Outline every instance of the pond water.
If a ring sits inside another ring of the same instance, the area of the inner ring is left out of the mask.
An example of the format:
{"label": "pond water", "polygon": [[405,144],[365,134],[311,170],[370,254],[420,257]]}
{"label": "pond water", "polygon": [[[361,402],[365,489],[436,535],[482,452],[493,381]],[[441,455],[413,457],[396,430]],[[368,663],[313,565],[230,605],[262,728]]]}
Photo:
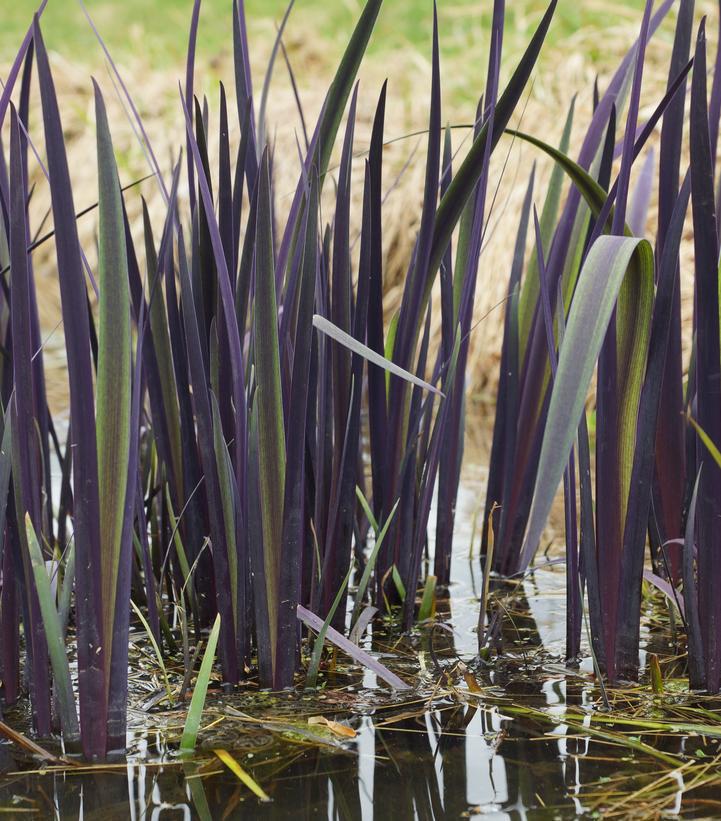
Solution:
{"label": "pond water", "polygon": [[[158,679],[149,673],[134,688],[127,758],[99,768],[40,766],[11,744],[0,741],[0,816],[23,818],[95,819],[341,819],[440,819],[482,815],[496,819],[603,817],[721,817],[721,723],[715,702],[687,694],[668,663],[667,692],[656,696],[643,684],[608,693],[613,711],[604,711],[589,657],[573,670],[562,660],[565,637],[565,583],[563,566],[551,563],[526,578],[514,597],[505,600],[504,654],[490,665],[478,662],[476,629],[480,575],[478,559],[469,558],[472,524],[482,498],[483,472],[467,468],[457,512],[457,548],[449,599],[438,603],[437,627],[421,627],[411,636],[369,635],[364,644],[400,675],[419,684],[412,693],[393,693],[373,675],[339,656],[324,673],[322,690],[269,694],[251,687],[232,695],[209,691],[198,755],[184,760],[176,752],[185,713],[157,704]],[[667,659],[673,655],[673,639],[655,616],[657,601],[644,625],[644,647]],[[262,802],[219,758],[215,750],[226,751],[272,800]],[[22,716],[5,716],[16,727]]]}

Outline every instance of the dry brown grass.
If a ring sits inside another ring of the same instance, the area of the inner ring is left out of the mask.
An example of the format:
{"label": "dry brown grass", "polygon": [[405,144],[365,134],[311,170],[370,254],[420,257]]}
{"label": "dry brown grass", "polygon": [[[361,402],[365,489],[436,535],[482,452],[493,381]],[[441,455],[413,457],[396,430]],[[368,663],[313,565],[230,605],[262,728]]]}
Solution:
{"label": "dry brown grass", "polygon": [[[431,63],[411,47],[381,59],[369,59],[362,68],[356,143],[354,214],[359,215],[363,153],[367,149],[375,101],[383,78],[390,77],[386,124],[385,185],[389,188],[412,153],[414,157],[386,200],[384,216],[384,270],[387,318],[397,309],[418,221],[422,194],[425,137],[392,140],[426,127]],[[494,155],[492,191],[498,189],[481,260],[475,314],[480,321],[473,331],[469,364],[469,384],[474,402],[486,408],[493,400],[502,330],[503,300],[520,207],[532,163],[538,161],[537,206],[541,207],[550,165],[533,150],[505,139]],[[636,36],[639,23],[637,13],[617,14],[604,33],[605,51],[598,53],[598,31],[584,29],[545,50],[528,93],[521,127],[555,143],[572,96],[578,94],[572,152],[578,148],[591,113],[591,93],[594,76],[600,74],[602,86]],[[51,56],[63,116],[77,210],[96,200],[95,141],[90,80],[86,64],[78,66],[59,53]],[[184,69],[157,71],[138,58],[127,57],[119,67],[132,93],[162,167],[167,171],[185,138],[176,86]],[[278,62],[269,105],[270,134],[275,143],[275,170],[280,220],[296,183],[298,166],[295,144],[299,121],[283,64]],[[53,411],[65,408],[64,346],[52,242],[35,253],[41,318],[49,367],[48,387]],[[292,27],[286,42],[297,76],[308,124],[313,123],[334,68],[322,44]],[[444,61],[444,118],[451,123],[467,123],[473,116],[472,96],[482,90],[484,54],[479,54],[471,70],[458,56]],[[104,89],[123,183],[147,174],[147,163],[104,69],[97,72]],[[650,46],[645,73],[642,117],[647,116],[665,89],[673,23],[670,18]],[[232,88],[232,70],[229,53],[198,65],[196,89],[208,93],[212,120],[217,116],[218,79],[224,78]],[[147,199],[156,230],[162,225],[163,207],[153,180],[128,195],[127,202],[135,235],[141,236],[140,191]],[[251,28],[255,81],[260,84],[272,40],[272,29],[265,23]],[[504,60],[510,69],[537,18],[516,13],[517,29],[508,35]],[[688,232],[682,253],[684,315],[690,321],[692,239]],[[37,186],[32,205],[37,225],[48,206],[47,187],[35,162],[32,175]],[[91,265],[95,264],[95,216],[87,216],[79,222],[81,239]],[[458,9],[459,24],[452,29],[472,38],[473,12],[464,7]],[[31,133],[43,150],[37,102],[32,116]],[[454,145],[468,144],[465,131],[454,131]],[[331,200],[324,201],[324,220],[332,217]],[[703,0],[700,11],[712,11],[710,0]],[[648,236],[655,232],[652,205]]]}

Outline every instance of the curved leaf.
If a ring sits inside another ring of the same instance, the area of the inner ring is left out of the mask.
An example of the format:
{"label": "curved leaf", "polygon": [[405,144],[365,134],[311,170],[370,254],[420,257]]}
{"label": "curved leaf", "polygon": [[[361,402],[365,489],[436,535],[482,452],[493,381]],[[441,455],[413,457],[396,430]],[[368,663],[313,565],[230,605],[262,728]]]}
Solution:
{"label": "curved leaf", "polygon": [[[574,183],[592,211],[594,217],[598,217],[606,201],[608,194],[600,184],[581,166],[570,158],[562,151],[534,136],[514,129],[506,129],[506,133],[514,137],[525,141],[539,148],[547,154],[562,167]],[[613,211],[610,212],[606,225],[610,231]],[[630,235],[630,229],[626,228],[626,233]]]}
{"label": "curved leaf", "polygon": [[[525,351],[529,335],[533,315],[539,294],[539,285],[538,262],[534,249],[531,254],[519,297],[519,331],[521,351]],[[553,167],[540,220],[540,233],[543,247],[549,250],[556,223],[563,185],[563,165],[557,162]],[[568,112],[558,151],[566,156],[568,151],[575,108],[575,95]]]}
{"label": "curved leaf", "polygon": [[631,288],[637,291],[639,310],[636,316],[636,324],[647,329],[632,346],[631,365],[635,375],[645,362],[645,349],[641,339],[647,335],[650,323],[653,287],[653,251],[648,241],[627,237],[603,236],[598,238],[590,250],[581,272],[570,312],[551,397],[541,451],[532,504],[522,550],[522,566],[527,566],[538,544],[577,431],[584,409],[584,403],[598,356],[622,288]]}

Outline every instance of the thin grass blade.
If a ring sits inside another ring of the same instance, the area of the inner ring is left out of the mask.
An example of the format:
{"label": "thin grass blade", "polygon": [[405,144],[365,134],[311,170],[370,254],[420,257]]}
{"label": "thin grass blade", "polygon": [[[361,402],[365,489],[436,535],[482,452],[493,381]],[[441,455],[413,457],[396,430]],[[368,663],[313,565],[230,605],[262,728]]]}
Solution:
{"label": "thin grass blade", "polygon": [[218,614],[211,630],[196,681],[184,727],[180,745],[181,752],[193,753],[195,747],[213,664],[220,631],[220,614]]}
{"label": "thin grass blade", "polygon": [[30,516],[26,513],[25,524],[27,536],[27,543],[48,646],[48,652],[55,682],[63,734],[67,744],[75,744],[80,736],[80,728],[78,723],[69,665],[64,644],[64,637],[44,559]]}

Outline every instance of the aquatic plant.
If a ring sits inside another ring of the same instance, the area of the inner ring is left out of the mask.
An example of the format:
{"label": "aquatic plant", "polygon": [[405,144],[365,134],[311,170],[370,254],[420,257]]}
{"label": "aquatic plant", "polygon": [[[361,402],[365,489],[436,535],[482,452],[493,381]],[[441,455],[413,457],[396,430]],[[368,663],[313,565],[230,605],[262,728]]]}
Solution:
{"label": "aquatic plant", "polygon": [[[194,61],[202,5],[196,0],[192,12],[185,84],[179,96],[185,159],[178,153],[169,177],[162,170],[130,93],[90,18],[165,205],[162,229],[157,240],[146,204],[140,243],[131,229],[116,169],[102,94],[96,84],[99,246],[97,273],[91,269],[79,243],[59,106],[40,26],[44,3],[31,26],[2,93],[0,121],[9,110],[11,138],[8,172],[2,171],[3,240],[7,240],[5,344],[13,365],[3,382],[4,431],[1,478],[7,500],[1,595],[3,699],[10,704],[18,698],[23,648],[36,729],[43,736],[54,728],[54,701],[67,744],[80,740],[86,757],[99,759],[124,745],[130,603],[161,655],[181,641],[188,677],[194,672],[190,644],[212,626],[223,682],[232,687],[256,667],[263,686],[290,687],[300,666],[302,623],[320,630],[312,666],[315,671],[327,637],[399,688],[405,684],[343,636],[350,565],[362,572],[369,525],[380,541],[364,590],[377,608],[402,602],[405,625],[432,614],[436,579],[422,571],[433,491],[437,478],[442,488],[435,573],[441,586],[448,583],[453,519],[463,441],[464,375],[486,205],[490,157],[520,99],[552,19],[553,0],[505,89],[499,83],[504,3],[495,2],[486,91],[467,154],[453,175],[450,136],[443,142],[438,26],[434,23],[429,135],[421,220],[400,310],[387,337],[384,324],[382,240],[383,217],[382,158],[386,88],[381,89],[362,181],[363,201],[357,262],[350,233],[358,69],[382,2],[366,2],[312,132],[302,136],[298,182],[284,221],[280,221],[265,114],[273,66],[291,6],[282,20],[260,97],[254,95],[243,2],[232,4],[235,106],[219,85],[216,107],[194,93]],[[28,118],[33,62],[37,65],[68,365],[70,406],[67,440],[63,448],[47,407],[32,261],[27,152],[37,138]],[[443,347],[430,350],[431,290],[441,274]],[[56,651],[64,643],[77,648],[79,723],[67,663]],[[365,504],[363,413],[368,415],[372,486]],[[347,108],[339,165],[329,165]],[[321,224],[321,198],[332,201],[332,223]],[[462,240],[452,265],[451,238],[460,219]],[[54,458],[61,466],[62,484],[54,487],[49,471]],[[9,101],[22,69],[18,113]],[[202,687],[207,685],[212,653],[205,654]],[[218,135],[217,167],[212,167],[209,147]],[[178,198],[183,175],[189,192],[187,205]],[[231,151],[231,131],[241,134]],[[331,173],[338,185],[328,193]]]}
{"label": "aquatic plant", "polygon": [[[680,3],[666,93],[645,125],[637,122],[646,44],[672,5],[664,2],[654,16],[647,1],[639,38],[596,105],[577,164],[567,156],[568,124],[559,151],[532,136],[518,134],[554,158],[557,165],[537,231],[535,249],[519,291],[520,264],[515,265],[511,276],[486,516],[494,532],[493,567],[503,575],[527,569],[537,548],[559,483],[564,476],[568,603],[567,656],[579,655],[584,591],[587,596],[593,654],[610,681],[638,675],[642,585],[644,578],[664,591],[678,611],[688,634],[690,685],[719,692],[718,599],[709,589],[718,577],[717,535],[711,524],[721,495],[713,451],[721,436],[715,390],[719,380],[718,243],[713,173],[719,123],[720,71],[715,70],[711,99],[707,101],[705,21],[700,26],[693,60],[689,59],[694,2]],[[695,253],[694,347],[685,399],[680,388],[682,372],[679,251],[689,199],[692,203]],[[654,180],[653,154],[649,152],[638,174],[633,199],[629,200],[631,168],[660,119],[662,123],[658,175],[659,206],[655,249],[646,239],[649,199]],[[684,136],[686,82],[693,63],[689,124],[690,169],[680,181]],[[594,369],[595,500],[593,492],[586,406]],[[561,171],[574,183],[560,218],[556,219]],[[616,119],[626,96],[630,99],[624,137],[616,142]],[[528,226],[528,205],[521,219],[520,238]],[[619,160],[618,175],[611,184],[612,161]],[[653,570],[644,570],[647,543]],[[684,428],[683,410],[692,424]]]}
{"label": "aquatic plant", "polygon": [[[639,37],[596,104],[576,162],[567,155],[577,118],[571,106],[558,150],[534,134],[509,129],[556,10],[552,0],[504,89],[500,82],[505,3],[494,1],[486,80],[464,155],[456,159],[451,129],[442,127],[439,31],[434,9],[428,137],[419,225],[397,313],[385,323],[383,250],[383,159],[386,85],[380,91],[360,182],[353,175],[359,90],[356,77],[382,2],[367,0],[311,131],[298,137],[298,179],[287,208],[280,209],[266,115],[271,76],[293,2],[280,25],[260,95],[254,94],[243,1],[232,6],[234,96],[219,83],[216,103],[195,93],[195,56],[202,2],[194,0],[184,85],[179,88],[179,147],[168,174],[162,169],[131,94],[88,15],[151,171],[164,214],[156,226],[143,199],[141,237],[135,233],[125,206],[135,187],[121,188],[102,91],[95,83],[98,184],[98,264],[94,272],[80,245],[60,110],[37,10],[0,97],[0,124],[8,117],[9,159],[0,163],[0,233],[3,429],[0,456],[0,664],[3,702],[16,702],[24,673],[38,734],[60,729],[68,746],[80,743],[87,758],[100,759],[125,745],[130,610],[148,633],[156,656],[181,651],[188,689],[209,632],[182,747],[193,749],[215,654],[226,689],[256,671],[262,687],[291,688],[303,666],[302,626],[316,633],[307,682],[314,686],[327,640],[398,689],[409,686],[356,643],[377,609],[400,617],[404,630],[433,617],[435,595],[450,583],[454,519],[465,433],[465,381],[479,263],[493,203],[489,194],[491,157],[506,132],[556,163],[540,217],[533,206],[535,175],[528,182],[508,284],[499,392],[483,532],[485,569],[510,577],[530,567],[561,480],[564,488],[567,577],[567,656],[579,657],[585,600],[595,662],[611,682],[638,675],[642,580],[660,587],[678,610],[688,635],[690,684],[716,693],[721,685],[720,600],[714,594],[721,556],[716,520],[721,501],[718,246],[714,169],[721,107],[721,70],[707,100],[704,23],[690,61],[694,2],[681,2],[666,92],[644,124],[638,122],[646,47],[674,3],[645,4]],[[68,362],[69,416],[64,446],[48,408],[32,250],[53,239]],[[678,249],[691,199],[695,245],[694,354],[683,398]],[[30,222],[29,149],[36,154],[50,193],[54,231],[38,239]],[[650,152],[632,186],[633,166],[661,122],[658,228],[654,244],[645,238],[654,167]],[[33,65],[37,70],[47,164],[42,163],[29,117]],[[691,65],[690,171],[681,181],[687,80]],[[357,244],[351,234],[353,189],[363,189]],[[437,488],[434,565],[429,560],[432,501]],[[440,346],[431,345],[431,318],[440,306]],[[69,659],[62,647],[76,650],[77,705]],[[499,620],[478,631],[481,644],[493,638]],[[354,578],[361,582],[351,615],[347,600]],[[525,244],[533,223],[533,251],[524,270]],[[615,133],[626,101],[629,105],[621,140]],[[482,606],[490,601],[487,571]],[[652,571],[644,568],[649,543]]]}

